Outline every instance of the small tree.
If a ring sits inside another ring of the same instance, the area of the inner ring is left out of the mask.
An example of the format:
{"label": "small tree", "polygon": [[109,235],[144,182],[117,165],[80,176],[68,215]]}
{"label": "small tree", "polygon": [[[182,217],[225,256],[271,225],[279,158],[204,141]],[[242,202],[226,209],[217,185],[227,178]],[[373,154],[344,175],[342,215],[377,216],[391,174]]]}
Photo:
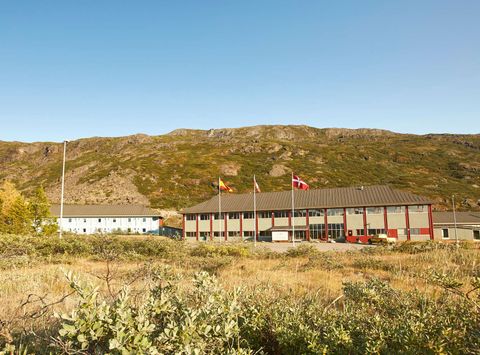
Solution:
{"label": "small tree", "polygon": [[42,235],[53,235],[57,232],[58,228],[56,221],[51,215],[50,210],[50,205],[47,197],[43,187],[39,187],[29,202],[29,209],[32,221],[32,226],[33,234],[37,236]]}
{"label": "small tree", "polygon": [[31,223],[31,217],[27,202],[11,182],[5,181],[0,189],[0,232],[16,234],[23,234],[28,233]]}

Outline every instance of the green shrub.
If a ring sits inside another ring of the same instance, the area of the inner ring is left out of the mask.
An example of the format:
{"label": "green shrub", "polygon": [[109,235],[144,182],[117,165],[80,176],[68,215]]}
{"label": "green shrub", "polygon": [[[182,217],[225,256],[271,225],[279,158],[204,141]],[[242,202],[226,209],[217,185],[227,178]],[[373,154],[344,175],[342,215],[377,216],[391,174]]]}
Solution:
{"label": "green shrub", "polygon": [[[135,301],[126,287],[112,299],[103,298],[96,287],[83,284],[69,273],[67,277],[80,302],[70,314],[56,315],[59,323],[52,327],[54,333],[48,337],[53,353],[124,354],[128,353],[163,354],[317,354],[321,353],[338,354],[432,354],[436,353],[477,354],[480,347],[480,312],[478,306],[480,278],[471,279],[471,291],[462,294],[461,283],[437,272],[432,278],[447,291],[436,300],[416,291],[408,292],[394,289],[388,283],[374,279],[363,282],[345,282],[342,295],[332,301],[327,301],[314,292],[301,295],[263,284],[250,288],[227,290],[221,287],[214,276],[199,272],[189,284],[165,268],[155,268],[149,271],[150,287],[145,290],[144,297]],[[20,336],[0,346],[9,351],[25,349]],[[36,343],[29,343],[29,352],[47,352],[45,348],[36,348]]]}
{"label": "green shrub", "polygon": [[68,315],[60,315],[62,323],[56,342],[57,348],[68,353],[82,352],[99,354],[110,353],[188,354],[251,353],[246,349],[242,350],[238,341],[239,330],[238,319],[240,309],[236,292],[227,292],[220,288],[215,278],[209,276],[205,273],[200,273],[195,276],[191,289],[185,293],[180,292],[169,276],[157,275],[157,283],[152,288],[146,300],[137,306],[130,298],[128,288],[124,288],[117,298],[110,304],[100,299],[97,289],[82,285],[72,276],[68,275],[72,287],[80,297],[80,303],[75,311]]}
{"label": "green shrub", "polygon": [[113,236],[93,236],[67,235],[60,239],[56,236],[40,237],[5,235],[0,235],[0,255],[7,256],[19,256],[26,255],[46,258],[52,256],[65,255],[83,257],[90,257],[103,260],[107,258],[118,257],[150,257],[167,258],[180,257],[187,252],[182,242],[154,238],[140,238]]}
{"label": "green shrub", "polygon": [[453,251],[459,249],[471,249],[477,247],[471,243],[463,241],[459,242],[458,246],[453,243],[446,243],[435,241],[418,242],[406,241],[408,242],[397,243],[390,246],[390,249],[395,252],[414,254],[424,253],[437,250],[444,250]]}
{"label": "green shrub", "polygon": [[269,248],[264,246],[257,246],[256,248],[252,249],[252,256],[253,256],[259,259],[275,259],[279,258],[283,256],[283,254],[279,252],[276,252]]}
{"label": "green shrub", "polygon": [[292,248],[288,249],[285,254],[288,257],[305,257],[318,254],[319,252],[315,246],[308,244],[301,244],[297,246]]}
{"label": "green shrub", "polygon": [[344,284],[344,294],[342,300],[331,306],[323,304],[311,295],[295,299],[279,294],[268,295],[268,293],[254,294],[245,299],[248,303],[243,305],[245,319],[241,328],[241,335],[247,339],[250,347],[254,349],[262,348],[266,353],[299,354],[316,354],[320,353],[349,354],[379,353],[383,354],[452,353],[477,353],[480,345],[479,331],[480,327],[480,316],[473,306],[446,295],[438,300],[433,300],[415,292],[406,292],[395,290],[386,283],[373,279],[367,282],[352,282]]}
{"label": "green shrub", "polygon": [[244,246],[236,245],[219,245],[207,244],[203,243],[191,250],[191,256],[210,257],[226,256],[239,257],[246,257],[250,255],[250,251],[248,247]]}

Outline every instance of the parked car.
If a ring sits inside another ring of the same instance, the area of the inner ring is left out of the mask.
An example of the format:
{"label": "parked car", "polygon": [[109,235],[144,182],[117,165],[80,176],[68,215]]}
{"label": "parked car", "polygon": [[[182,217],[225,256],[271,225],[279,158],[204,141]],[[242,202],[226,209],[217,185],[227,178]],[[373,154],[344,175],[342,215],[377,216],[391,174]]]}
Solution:
{"label": "parked car", "polygon": [[371,244],[387,244],[394,243],[396,242],[396,238],[392,237],[388,237],[387,234],[379,234],[369,239],[368,243]]}

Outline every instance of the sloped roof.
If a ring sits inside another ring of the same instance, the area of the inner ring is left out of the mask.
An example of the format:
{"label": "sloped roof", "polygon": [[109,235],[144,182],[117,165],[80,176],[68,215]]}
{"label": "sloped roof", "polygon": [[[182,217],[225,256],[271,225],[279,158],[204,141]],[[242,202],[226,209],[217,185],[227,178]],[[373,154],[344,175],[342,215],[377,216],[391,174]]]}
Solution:
{"label": "sloped roof", "polygon": [[[122,217],[120,216],[131,217],[139,216],[142,217],[151,217],[160,216],[158,213],[147,207],[142,205],[64,205],[63,217]],[[52,205],[50,210],[52,215],[56,217],[60,217],[60,205]]]}
{"label": "sloped roof", "polygon": [[[296,209],[317,208],[332,208],[382,206],[415,205],[422,204],[431,204],[430,199],[407,192],[392,189],[388,186],[367,186],[362,188],[352,187],[325,189],[303,191],[297,190],[294,197]],[[288,210],[292,208],[291,195],[291,191],[284,191],[280,192],[275,192],[257,193],[257,211],[284,210]],[[221,212],[230,212],[253,211],[253,193],[246,194],[222,194],[221,201]],[[217,194],[209,200],[192,207],[184,209],[181,213],[218,213],[219,207],[219,198]]]}
{"label": "sloped roof", "polygon": [[[465,224],[480,225],[480,212],[456,212],[456,220],[458,224]],[[438,225],[445,224],[454,224],[454,219],[453,212],[449,211],[445,212],[433,212],[433,223]]]}

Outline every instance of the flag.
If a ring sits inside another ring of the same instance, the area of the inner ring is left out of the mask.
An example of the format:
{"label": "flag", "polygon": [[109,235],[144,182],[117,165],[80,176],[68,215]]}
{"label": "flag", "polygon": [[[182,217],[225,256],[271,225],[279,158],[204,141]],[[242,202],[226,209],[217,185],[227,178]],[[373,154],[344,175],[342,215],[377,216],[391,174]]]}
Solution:
{"label": "flag", "polygon": [[309,185],[300,178],[299,176],[293,175],[292,180],[292,186],[301,190],[307,190],[309,189]]}
{"label": "flag", "polygon": [[222,191],[233,192],[233,189],[227,185],[226,185],[222,179],[219,179],[219,189]]}
{"label": "flag", "polygon": [[255,176],[254,178],[254,188],[257,193],[260,193],[261,191],[259,186],[257,182]]}

